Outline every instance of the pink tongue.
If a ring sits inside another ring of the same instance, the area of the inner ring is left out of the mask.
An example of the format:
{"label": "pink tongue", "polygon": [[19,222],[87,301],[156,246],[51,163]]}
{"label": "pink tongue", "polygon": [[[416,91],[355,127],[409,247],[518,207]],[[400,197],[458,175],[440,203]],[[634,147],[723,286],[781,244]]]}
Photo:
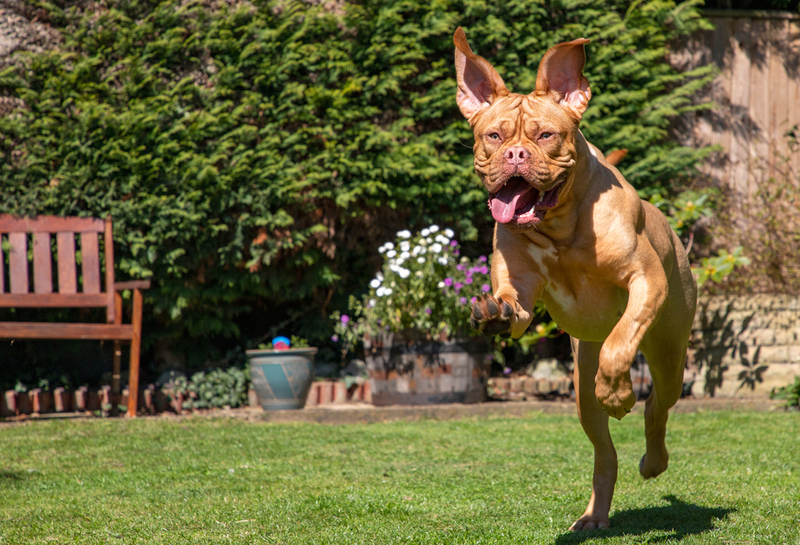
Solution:
{"label": "pink tongue", "polygon": [[509,183],[500,190],[490,201],[491,212],[494,219],[500,223],[508,223],[513,219],[519,206],[520,199],[529,194],[530,190],[526,188],[520,191],[520,183]]}

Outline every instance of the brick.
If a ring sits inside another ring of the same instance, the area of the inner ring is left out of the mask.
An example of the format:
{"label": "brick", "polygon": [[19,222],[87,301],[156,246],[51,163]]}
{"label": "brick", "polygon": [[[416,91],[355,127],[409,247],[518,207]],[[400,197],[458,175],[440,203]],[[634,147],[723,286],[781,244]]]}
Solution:
{"label": "brick", "polygon": [[68,394],[65,388],[61,387],[57,387],[53,392],[54,412],[59,413],[67,412],[70,406],[70,402]]}
{"label": "brick", "polygon": [[539,385],[537,380],[533,378],[529,377],[524,380],[523,390],[526,394],[530,396],[536,396],[539,392]]}
{"label": "brick", "polygon": [[748,358],[751,362],[760,364],[781,363],[789,362],[789,350],[787,346],[762,346],[760,349],[757,361],[753,361],[755,357],[755,350]]}
{"label": "brick", "polygon": [[0,416],[8,417],[17,415],[16,391],[12,390],[9,390],[4,392],[3,396],[0,399]]}
{"label": "brick", "polygon": [[509,387],[509,391],[512,393],[521,393],[523,390],[523,379],[518,378],[514,378],[510,380]]}
{"label": "brick", "polygon": [[340,381],[334,381],[331,383],[332,393],[332,404],[345,404],[348,400],[348,392],[344,382]]}
{"label": "brick", "polygon": [[742,334],[741,340],[751,346],[770,346],[775,344],[776,338],[775,329],[753,329],[755,330],[750,330]]}
{"label": "brick", "polygon": [[16,395],[17,413],[19,415],[26,415],[31,414],[31,401],[28,392],[21,392]]}
{"label": "brick", "polygon": [[88,395],[88,389],[84,386],[77,389],[74,394],[74,400],[75,410],[78,412],[84,412],[89,410]]}
{"label": "brick", "polygon": [[313,407],[318,404],[319,392],[319,382],[312,382],[309,394],[306,400],[305,407]]}
{"label": "brick", "polygon": [[318,381],[319,387],[318,404],[320,405],[331,404],[333,400],[333,392],[332,383],[329,381],[323,381],[319,382]]}

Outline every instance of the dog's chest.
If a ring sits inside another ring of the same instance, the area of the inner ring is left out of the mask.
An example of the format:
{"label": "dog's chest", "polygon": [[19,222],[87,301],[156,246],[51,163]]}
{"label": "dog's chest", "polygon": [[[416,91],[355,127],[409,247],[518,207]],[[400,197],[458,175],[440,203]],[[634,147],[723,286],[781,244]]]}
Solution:
{"label": "dog's chest", "polygon": [[574,337],[589,341],[601,341],[605,339],[623,314],[627,304],[628,293],[603,277],[590,259],[580,253],[564,249],[559,251],[554,248],[544,250],[536,246],[529,248],[529,252],[544,280],[544,285],[541,297],[551,316],[561,328]]}

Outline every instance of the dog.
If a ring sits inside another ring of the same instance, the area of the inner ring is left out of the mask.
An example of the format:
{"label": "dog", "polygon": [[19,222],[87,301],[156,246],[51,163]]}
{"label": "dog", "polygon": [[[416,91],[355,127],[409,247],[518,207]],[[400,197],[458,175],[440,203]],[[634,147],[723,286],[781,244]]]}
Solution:
{"label": "dog", "polygon": [[458,105],[474,132],[474,167],[489,195],[488,205],[495,222],[491,271],[492,292],[478,299],[473,306],[469,323],[487,335],[521,337],[531,323],[534,303],[542,299],[551,317],[570,335],[575,362],[574,381],[580,422],[595,450],[591,497],[583,515],[569,529],[575,531],[608,528],[610,508],[618,471],[616,452],[609,433],[608,417],[623,418],[636,403],[629,371],[638,349],[647,357],[654,385],[644,409],[646,449],[638,468],[644,479],[655,477],[667,469],[668,457],[665,440],[668,411],[680,398],[686,352],[696,307],[696,286],[683,245],[660,210],[644,200],[597,148],[587,142],[578,127],[592,94],[584,73],[586,38],[555,45],[546,52],[538,68],[535,90],[527,95],[511,93],[491,63],[472,52],[462,28],[454,34]]}

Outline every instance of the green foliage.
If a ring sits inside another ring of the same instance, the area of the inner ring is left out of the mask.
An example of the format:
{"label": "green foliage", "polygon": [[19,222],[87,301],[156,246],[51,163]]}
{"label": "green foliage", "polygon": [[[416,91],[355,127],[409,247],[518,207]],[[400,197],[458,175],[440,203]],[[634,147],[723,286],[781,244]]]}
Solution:
{"label": "green foliage", "polygon": [[703,258],[699,267],[693,268],[698,287],[702,287],[709,279],[715,282],[721,282],[724,278],[732,273],[736,267],[743,266],[750,264],[750,259],[742,255],[743,248],[739,245],[730,253],[726,250],[722,249],[714,256]]}
{"label": "green foliage", "polygon": [[235,408],[248,405],[249,369],[240,369],[236,367],[232,367],[226,370],[218,369],[205,372],[197,372],[188,379],[184,376],[176,377],[174,384],[174,391],[184,396],[183,409]]}
{"label": "green foliage", "polygon": [[174,345],[200,362],[216,357],[202,340],[223,336],[256,338],[289,327],[312,340],[329,336],[328,307],[343,307],[349,293],[360,293],[379,265],[373,250],[399,228],[435,223],[454,225],[469,240],[492,230],[483,192],[472,170],[471,132],[455,106],[452,34],[457,25],[464,26],[476,51],[490,59],[512,89],[527,93],[533,89],[538,61],[549,45],[581,36],[590,38],[586,71],[594,95],[582,126],[587,138],[602,149],[629,148],[631,160],[621,170],[635,186],[670,188],[686,177],[706,151],[683,148],[667,138],[671,117],[701,107],[692,103],[692,94],[712,76],[710,67],[679,75],[665,60],[670,40],[707,25],[698,15],[701,2],[573,0],[488,2],[475,0],[375,0],[347,4],[274,0],[249,3],[110,0],[102,3],[41,3],[43,13],[64,39],[58,50],[29,54],[21,64],[0,71],[0,94],[24,99],[26,107],[0,119],[0,211],[21,214],[70,214],[114,217],[120,278],[153,278],[154,288],[147,292],[146,344]]}
{"label": "green foliage", "polygon": [[[290,348],[306,348],[310,346],[309,342],[307,339],[292,335],[289,340],[290,340]],[[258,348],[268,350],[273,349],[273,342],[267,343],[262,343],[258,345]]]}
{"label": "green foliage", "polygon": [[781,399],[786,401],[786,407],[800,409],[800,376],[795,377],[794,383],[778,389],[773,389],[770,395],[770,399]]}

